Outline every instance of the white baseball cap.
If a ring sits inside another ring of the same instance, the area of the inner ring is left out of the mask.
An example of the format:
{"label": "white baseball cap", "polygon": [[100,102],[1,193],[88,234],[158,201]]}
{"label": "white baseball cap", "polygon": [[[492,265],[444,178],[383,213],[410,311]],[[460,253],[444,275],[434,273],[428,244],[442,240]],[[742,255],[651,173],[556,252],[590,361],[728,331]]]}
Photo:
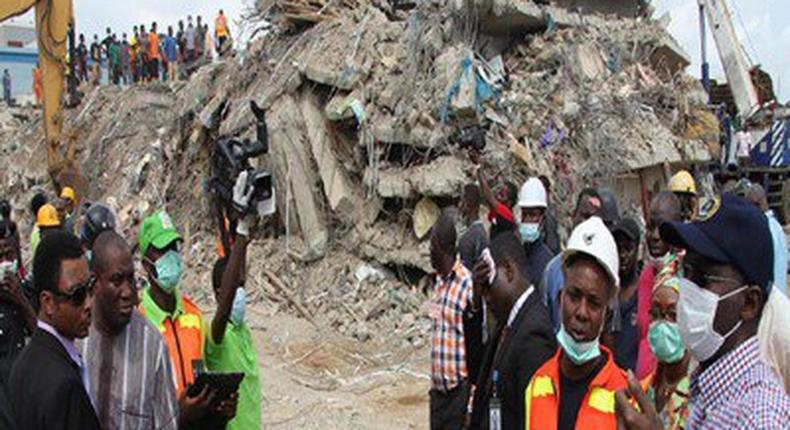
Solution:
{"label": "white baseball cap", "polygon": [[530,177],[523,184],[519,192],[518,206],[522,208],[532,208],[534,207],[547,208],[547,198],[546,191],[541,181],[535,177]]}
{"label": "white baseball cap", "polygon": [[591,256],[603,267],[614,282],[616,288],[619,288],[619,257],[616,243],[612,235],[600,217],[594,216],[583,222],[576,227],[569,238],[566,250],[562,254],[562,262],[565,263],[569,257],[578,253],[583,253]]}

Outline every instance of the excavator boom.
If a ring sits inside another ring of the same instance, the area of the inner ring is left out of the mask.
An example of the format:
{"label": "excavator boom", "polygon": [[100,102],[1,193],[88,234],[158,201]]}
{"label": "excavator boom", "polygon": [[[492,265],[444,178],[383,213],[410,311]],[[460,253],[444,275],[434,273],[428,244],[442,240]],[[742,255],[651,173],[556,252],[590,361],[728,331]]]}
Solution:
{"label": "excavator boom", "polygon": [[67,66],[68,31],[73,18],[72,0],[1,0],[0,5],[0,22],[22,14],[35,7],[36,25],[39,61],[42,77],[43,113],[46,140],[48,171],[57,187],[68,185],[77,188],[83,196],[86,186],[74,161],[73,141],[64,146],[61,137],[63,118],[64,82]]}

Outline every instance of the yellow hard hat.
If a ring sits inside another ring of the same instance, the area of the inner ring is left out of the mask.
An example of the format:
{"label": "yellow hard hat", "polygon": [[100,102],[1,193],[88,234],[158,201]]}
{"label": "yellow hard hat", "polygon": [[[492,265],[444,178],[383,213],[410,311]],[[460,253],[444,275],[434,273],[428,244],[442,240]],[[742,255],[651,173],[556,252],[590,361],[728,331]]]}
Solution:
{"label": "yellow hard hat", "polygon": [[38,210],[36,223],[38,227],[56,227],[60,226],[60,222],[56,208],[50,204],[45,204]]}
{"label": "yellow hard hat", "polygon": [[696,185],[694,179],[690,173],[685,170],[681,170],[670,178],[668,185],[670,191],[677,193],[686,193],[694,195],[697,195]]}
{"label": "yellow hard hat", "polygon": [[61,192],[60,197],[64,199],[68,199],[72,201],[75,201],[75,193],[73,189],[73,188],[67,186],[63,188]]}

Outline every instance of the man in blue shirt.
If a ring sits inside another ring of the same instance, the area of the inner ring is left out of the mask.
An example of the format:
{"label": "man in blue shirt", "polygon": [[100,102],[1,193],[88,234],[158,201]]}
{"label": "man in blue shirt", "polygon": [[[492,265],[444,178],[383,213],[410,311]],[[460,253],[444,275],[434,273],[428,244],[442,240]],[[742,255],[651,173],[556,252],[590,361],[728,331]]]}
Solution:
{"label": "man in blue shirt", "polygon": [[168,26],[168,33],[164,40],[163,45],[164,56],[165,56],[167,63],[167,79],[170,81],[175,81],[176,77],[176,68],[178,53],[178,43],[173,34],[173,30],[172,26]]}

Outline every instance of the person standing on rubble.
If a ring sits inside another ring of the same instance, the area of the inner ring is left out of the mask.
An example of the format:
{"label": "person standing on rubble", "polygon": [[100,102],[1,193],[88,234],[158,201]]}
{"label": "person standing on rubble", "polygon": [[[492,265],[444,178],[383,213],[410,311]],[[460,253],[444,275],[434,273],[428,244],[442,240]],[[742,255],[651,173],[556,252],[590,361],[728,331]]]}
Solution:
{"label": "person standing on rubble", "polygon": [[615,430],[617,426],[613,402],[615,392],[627,386],[626,375],[615,363],[611,352],[599,342],[604,327],[607,309],[618,293],[619,279],[619,260],[617,247],[614,239],[602,220],[596,216],[578,225],[572,233],[565,251],[561,254],[564,276],[564,284],[560,296],[562,322],[556,337],[559,347],[554,355],[540,367],[532,378],[525,392],[525,430],[553,429],[564,430],[576,429]]}
{"label": "person standing on rubble", "polygon": [[141,80],[143,82],[147,82],[151,80],[150,71],[150,67],[149,63],[150,59],[150,42],[149,35],[146,31],[144,25],[140,25],[140,30],[139,43],[140,47],[139,54],[139,60],[138,58]]}
{"label": "person standing on rubble", "polygon": [[682,275],[682,253],[672,247],[664,241],[659,231],[660,226],[666,222],[676,222],[682,220],[680,202],[674,194],[668,191],[664,191],[657,194],[650,203],[646,231],[648,254],[646,263],[640,275],[639,280],[637,304],[637,324],[639,339],[639,350],[637,359],[636,376],[642,380],[655,370],[657,362],[649,344],[648,338],[650,321],[649,312],[652,294],[655,289],[671,278]]}
{"label": "person standing on rubble", "polygon": [[11,106],[11,88],[12,82],[10,73],[8,69],[4,69],[2,80],[3,94],[3,98],[7,106]]}
{"label": "person standing on rubble", "polygon": [[135,276],[134,263],[131,249],[125,240],[113,231],[105,231],[97,237],[92,248],[93,254],[90,265],[96,279],[94,298],[93,318],[88,337],[77,345],[85,361],[90,382],[91,393],[103,430],[130,428],[160,429],[176,428],[179,415],[179,407],[176,398],[171,361],[160,331],[135,309],[138,303],[138,281]]}
{"label": "person standing on rubble", "polygon": [[458,243],[459,254],[464,266],[470,269],[474,267],[483,250],[487,248],[489,244],[488,234],[479,215],[480,206],[482,203],[482,197],[479,187],[473,184],[469,184],[464,187],[463,195],[459,206],[459,210],[462,216],[465,230],[461,233]]}
{"label": "person standing on rubble", "polygon": [[213,56],[214,44],[214,40],[209,30],[209,25],[206,23],[203,28],[204,38],[205,39],[204,43],[203,52],[205,59],[207,63],[211,63]]}
{"label": "person standing on rubble", "polygon": [[127,34],[123,32],[121,42],[121,73],[122,81],[124,85],[129,85],[131,82],[130,64],[131,54],[131,48],[127,38]]}
{"label": "person standing on rubble", "polygon": [[196,45],[196,30],[193,24],[191,15],[189,15],[187,19],[188,24],[186,29],[185,38],[186,62],[191,65],[196,59],[195,53]]}
{"label": "person standing on rubble", "polygon": [[[460,429],[466,420],[467,408],[470,395],[470,378],[469,369],[476,367],[467,365],[467,351],[480,351],[480,345],[467,345],[466,331],[472,324],[481,325],[482,318],[479,308],[472,309],[471,303],[473,298],[472,274],[464,267],[457,254],[455,223],[453,212],[445,208],[432,229],[430,242],[431,262],[435,271],[430,311],[432,330],[430,409],[430,429]],[[471,313],[477,310],[477,318]]]}
{"label": "person standing on rubble", "polygon": [[160,56],[160,41],[157,28],[157,23],[153,21],[149,35],[149,73],[150,79],[156,81],[160,80],[160,62],[159,64]]}
{"label": "person standing on rubble", "polygon": [[[474,295],[481,294],[499,323],[492,340],[487,343],[478,374],[470,429],[524,429],[524,394],[527,384],[537,369],[554,354],[557,346],[549,314],[535,286],[530,280],[525,268],[528,267],[527,256],[519,240],[514,235],[502,234],[493,239],[490,250],[494,265],[493,273],[488,262],[482,260],[475,266],[474,281]],[[480,325],[475,325],[476,331],[484,328]]]}
{"label": "person standing on rubble", "polygon": [[518,199],[519,215],[518,234],[527,255],[527,262],[526,273],[528,274],[529,282],[535,285],[539,284],[546,267],[553,256],[544,242],[540,239],[542,227],[547,206],[547,195],[542,183],[538,178],[532,177],[527,179],[520,189]]}
{"label": "person standing on rubble", "polygon": [[76,51],[77,57],[78,71],[77,69],[78,80],[82,83],[88,82],[88,74],[87,65],[88,49],[85,40],[85,36],[82,32],[79,36],[79,42]]}
{"label": "person standing on rubble", "polygon": [[[261,388],[257,353],[249,327],[245,321],[246,307],[246,289],[245,291],[247,250],[258,221],[257,212],[250,215],[240,216],[237,223],[236,234],[231,246],[230,257],[217,260],[214,266],[212,280],[217,309],[212,321],[206,346],[206,361],[210,369],[221,372],[243,372],[244,377],[239,388],[237,415],[227,423],[227,430],[261,429]],[[246,175],[239,175],[233,191],[233,205],[242,213],[247,211],[251,203],[252,187],[248,184]]]}
{"label": "person standing on rubble", "polygon": [[94,38],[93,42],[90,47],[90,52],[92,64],[92,81],[94,86],[98,86],[100,84],[101,68],[101,45],[99,44],[98,35],[94,33]]}
{"label": "person standing on rubble", "polygon": [[108,50],[108,71],[110,78],[110,82],[115,85],[119,85],[120,81],[121,68],[120,65],[121,48],[116,38],[115,34],[112,34]]}
{"label": "person standing on rubble", "polygon": [[222,9],[220,9],[214,23],[215,25],[215,37],[217,45],[217,55],[222,56],[225,51],[225,46],[230,36],[230,32],[227,24],[227,20]]}
{"label": "person standing on rubble", "polygon": [[205,43],[205,39],[204,26],[202,22],[202,18],[199,14],[196,18],[195,37],[195,58],[199,60],[203,60],[203,48]]}
{"label": "person standing on rubble", "polygon": [[[549,262],[542,276],[541,285],[541,293],[552,317],[552,321],[555,332],[559,332],[561,321],[559,296],[564,283],[564,277],[562,269],[562,261],[561,254],[558,254]],[[579,194],[577,198],[576,207],[573,213],[573,221],[574,227],[585,221],[593,216],[600,216],[602,208],[602,201],[596,190],[592,188],[585,188]]]}
{"label": "person standing on rubble", "polygon": [[176,393],[182,415],[182,424],[196,424],[219,415],[230,416],[235,415],[235,404],[225,405],[221,412],[212,408],[212,400],[215,394],[208,386],[194,398],[187,395],[188,387],[194,383],[196,375],[195,366],[204,362],[204,345],[207,334],[201,310],[180,290],[183,268],[179,247],[182,240],[167,212],[160,211],[145,219],[140,230],[138,246],[143,267],[146,272],[149,286],[143,290],[139,310],[162,333],[173,365]]}
{"label": "person standing on rubble", "polygon": [[178,43],[173,34],[173,30],[172,26],[168,26],[168,30],[167,35],[164,40],[163,47],[164,56],[167,62],[167,79],[173,83],[176,79],[176,71],[178,56]]}
{"label": "person standing on rubble", "polygon": [[178,25],[178,29],[176,33],[176,39],[178,46],[178,58],[179,68],[182,68],[185,61],[186,51],[186,33],[183,20],[179,20]]}

